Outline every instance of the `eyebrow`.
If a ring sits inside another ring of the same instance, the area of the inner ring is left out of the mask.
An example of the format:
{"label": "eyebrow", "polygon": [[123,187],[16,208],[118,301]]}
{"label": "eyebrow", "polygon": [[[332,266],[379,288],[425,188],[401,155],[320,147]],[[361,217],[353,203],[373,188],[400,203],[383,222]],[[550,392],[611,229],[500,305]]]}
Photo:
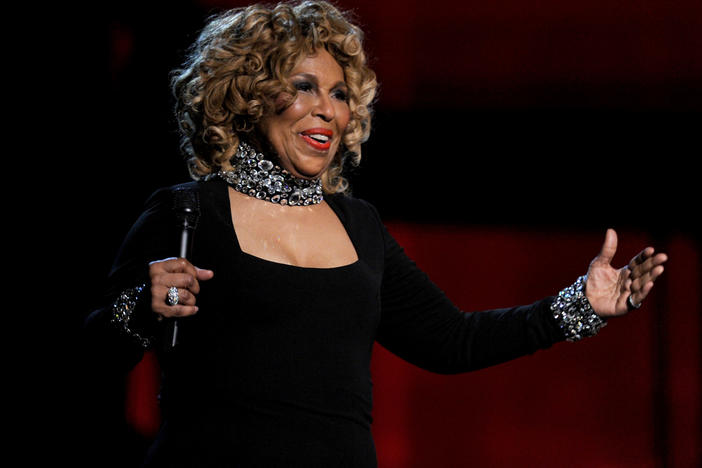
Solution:
{"label": "eyebrow", "polygon": [[[292,76],[295,77],[303,77],[311,81],[317,86],[319,86],[319,82],[316,75],[308,73],[299,73]],[[348,88],[348,86],[345,81],[339,81],[333,85],[330,89],[335,89],[341,87]]]}

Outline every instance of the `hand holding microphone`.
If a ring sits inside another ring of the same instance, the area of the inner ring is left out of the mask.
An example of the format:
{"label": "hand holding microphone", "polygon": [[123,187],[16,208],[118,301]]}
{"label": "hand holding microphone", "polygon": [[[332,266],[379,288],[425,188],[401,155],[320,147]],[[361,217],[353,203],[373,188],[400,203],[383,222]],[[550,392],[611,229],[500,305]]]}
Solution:
{"label": "hand holding microphone", "polygon": [[181,188],[175,190],[173,194],[173,209],[177,224],[181,231],[179,257],[150,262],[149,271],[151,283],[152,310],[159,315],[159,321],[164,317],[172,319],[167,325],[171,325],[164,342],[168,350],[174,348],[178,341],[178,317],[185,317],[197,313],[196,296],[200,291],[199,281],[207,280],[213,277],[213,271],[198,268],[191,264],[189,260],[193,237],[199,218],[199,204],[198,193],[193,189]]}
{"label": "hand holding microphone", "polygon": [[[184,317],[197,314],[196,297],[200,290],[200,281],[211,279],[214,274],[211,270],[201,269],[194,266],[187,259],[174,257],[162,260],[151,262],[149,266],[149,273],[151,281],[152,310],[163,317],[170,318]],[[177,288],[178,294],[177,304],[170,305],[166,302],[171,287]]]}

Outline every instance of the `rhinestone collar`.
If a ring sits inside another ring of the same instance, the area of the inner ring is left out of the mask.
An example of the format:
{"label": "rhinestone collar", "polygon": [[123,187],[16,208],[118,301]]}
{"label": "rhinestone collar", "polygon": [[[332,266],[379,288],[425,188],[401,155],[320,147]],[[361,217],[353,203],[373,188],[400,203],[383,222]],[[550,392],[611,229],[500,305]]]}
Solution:
{"label": "rhinestone collar", "polygon": [[246,143],[241,141],[236,153],[231,159],[232,170],[221,170],[212,175],[220,177],[236,190],[247,195],[281,205],[304,206],[321,203],[323,199],[322,183],[320,179],[302,179],[294,176],[269,160],[263,155]]}

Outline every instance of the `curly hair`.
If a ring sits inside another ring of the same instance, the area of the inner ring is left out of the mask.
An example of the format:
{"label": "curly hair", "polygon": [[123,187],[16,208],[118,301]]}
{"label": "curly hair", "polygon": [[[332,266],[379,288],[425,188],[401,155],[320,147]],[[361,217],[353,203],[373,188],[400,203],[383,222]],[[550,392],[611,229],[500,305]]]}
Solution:
{"label": "curly hair", "polygon": [[181,137],[181,149],[187,159],[191,176],[195,179],[222,169],[231,169],[229,161],[236,151],[241,139],[255,139],[255,131],[262,118],[276,112],[276,98],[281,92],[290,93],[293,102],[297,91],[287,78],[298,61],[323,47],[342,67],[348,90],[348,99],[351,117],[338,150],[329,167],[322,176],[323,187],[326,193],[346,192],[349,184],[341,174],[346,159],[358,166],[361,156],[361,145],[370,135],[372,107],[377,87],[376,75],[368,66],[362,44],[363,32],[348,20],[335,6],[323,1],[303,1],[297,4],[281,3],[269,8],[260,4],[228,10],[211,18],[189,50],[183,66],[172,72],[171,83],[176,102],[175,111]]}

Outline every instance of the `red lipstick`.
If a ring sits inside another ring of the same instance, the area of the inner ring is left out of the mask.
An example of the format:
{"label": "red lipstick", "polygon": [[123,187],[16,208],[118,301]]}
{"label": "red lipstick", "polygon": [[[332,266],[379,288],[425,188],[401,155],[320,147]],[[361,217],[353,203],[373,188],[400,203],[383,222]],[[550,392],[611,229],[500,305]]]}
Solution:
{"label": "red lipstick", "polygon": [[300,136],[305,140],[305,142],[315,149],[323,151],[330,149],[333,131],[325,128],[312,128],[300,132]]}

